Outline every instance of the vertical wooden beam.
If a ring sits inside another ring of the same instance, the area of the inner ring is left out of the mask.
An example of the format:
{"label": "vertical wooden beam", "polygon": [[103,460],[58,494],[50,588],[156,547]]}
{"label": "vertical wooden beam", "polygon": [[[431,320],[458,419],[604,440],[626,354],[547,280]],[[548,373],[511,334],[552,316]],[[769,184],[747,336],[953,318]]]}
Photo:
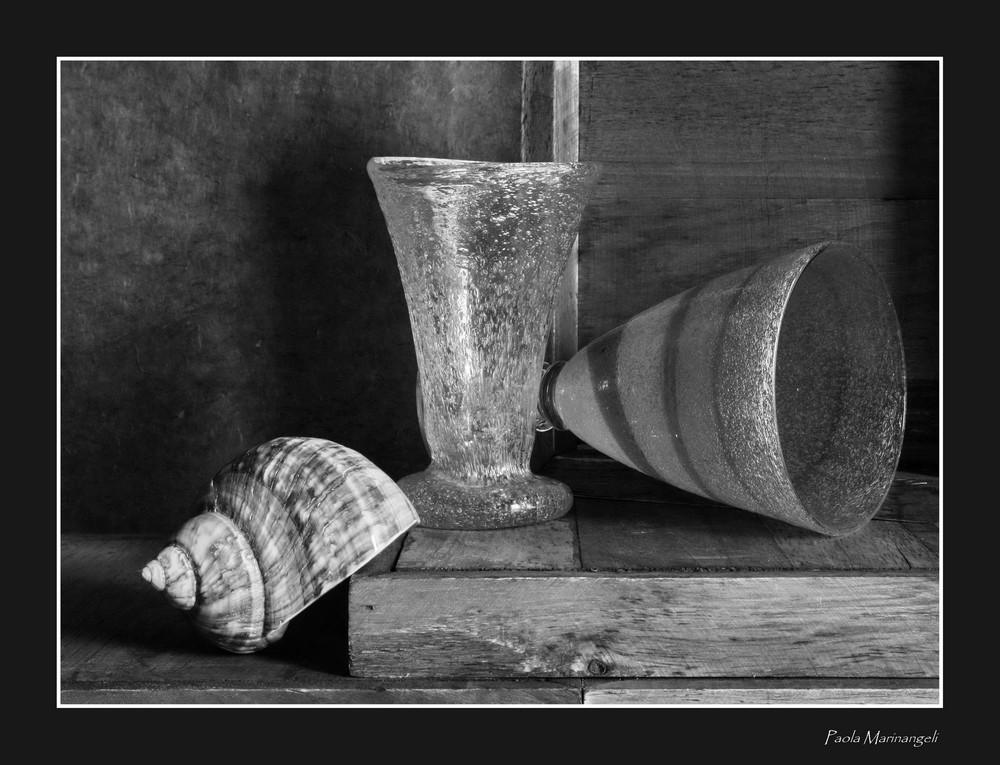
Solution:
{"label": "vertical wooden beam", "polygon": [[[522,135],[521,160],[527,162],[557,161],[562,162],[578,162],[579,148],[579,63],[575,61],[525,61],[523,65],[522,88]],[[553,304],[551,331],[546,354],[546,361],[568,360],[577,350],[578,244],[575,240]],[[539,467],[555,454],[572,450],[579,441],[569,432],[549,431],[537,434],[532,461],[532,468]]]}
{"label": "vertical wooden beam", "polygon": [[522,67],[521,155],[521,160],[525,162],[542,161],[551,161],[553,154],[554,119],[553,112],[554,76],[554,63],[549,61],[524,61]]}
{"label": "vertical wooden beam", "polygon": [[[553,160],[560,162],[578,162],[579,153],[579,62],[557,61],[554,65],[553,128]],[[573,244],[568,263],[558,291],[553,314],[552,347],[552,360],[568,360],[578,348],[577,313],[578,279],[578,237]]]}
{"label": "vertical wooden beam", "polygon": [[577,162],[579,155],[579,61],[554,61],[553,66],[553,160],[563,162]]}

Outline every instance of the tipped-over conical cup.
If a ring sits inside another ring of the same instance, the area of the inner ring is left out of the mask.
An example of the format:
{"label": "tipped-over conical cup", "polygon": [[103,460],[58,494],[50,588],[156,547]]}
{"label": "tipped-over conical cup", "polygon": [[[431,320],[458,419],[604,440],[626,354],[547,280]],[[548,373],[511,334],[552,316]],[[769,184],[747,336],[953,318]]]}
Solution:
{"label": "tipped-over conical cup", "polygon": [[874,267],[850,244],[826,242],[726,275],[656,305],[590,343],[567,362],[551,367],[543,381],[540,407],[554,426],[569,430],[596,449],[644,473],[701,496],[832,536],[849,533],[864,526],[880,507],[892,483],[902,444],[905,412],[905,366],[899,325],[887,287]]}

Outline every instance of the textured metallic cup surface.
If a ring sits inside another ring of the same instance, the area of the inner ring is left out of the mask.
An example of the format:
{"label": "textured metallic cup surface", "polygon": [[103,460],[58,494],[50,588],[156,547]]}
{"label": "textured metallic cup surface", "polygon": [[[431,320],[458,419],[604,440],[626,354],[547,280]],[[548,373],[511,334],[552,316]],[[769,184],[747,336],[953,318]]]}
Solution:
{"label": "textured metallic cup surface", "polygon": [[640,471],[701,496],[835,537],[862,528],[879,509],[892,483],[901,450],[905,416],[905,366],[899,326],[889,293],[877,270],[849,244],[826,242],[723,276],[661,302],[590,343],[543,382],[550,419],[600,451]]}
{"label": "textured metallic cup surface", "polygon": [[537,523],[564,515],[572,505],[572,493],[565,484],[531,473],[529,465],[534,440],[539,386],[554,297],[588,199],[601,171],[596,163],[506,163],[377,156],[367,165],[394,247],[409,312],[422,392],[422,429],[432,462],[427,469],[397,482],[416,507],[424,526],[440,528],[492,529]]}

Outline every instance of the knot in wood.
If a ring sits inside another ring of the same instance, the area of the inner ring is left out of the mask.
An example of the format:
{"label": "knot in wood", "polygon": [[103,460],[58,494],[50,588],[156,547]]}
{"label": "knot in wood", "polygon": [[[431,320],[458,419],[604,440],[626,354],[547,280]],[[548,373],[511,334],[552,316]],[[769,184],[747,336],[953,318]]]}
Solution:
{"label": "knot in wood", "polygon": [[603,675],[607,673],[609,669],[608,665],[604,662],[598,659],[592,659],[589,663],[587,668],[589,673],[593,675]]}

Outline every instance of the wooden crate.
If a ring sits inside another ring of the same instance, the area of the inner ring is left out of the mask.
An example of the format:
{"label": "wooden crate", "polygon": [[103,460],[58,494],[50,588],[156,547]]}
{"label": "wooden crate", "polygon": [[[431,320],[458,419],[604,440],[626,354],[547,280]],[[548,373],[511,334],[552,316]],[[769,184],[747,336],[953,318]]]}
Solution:
{"label": "wooden crate", "polygon": [[[761,679],[797,680],[798,687],[780,686],[782,698],[803,700],[820,689],[869,682],[861,698],[932,703],[939,674],[939,580],[937,479],[899,473],[885,505],[864,529],[845,538],[826,537],[740,510],[719,506],[649,479],[586,448],[554,457],[544,473],[570,482],[577,497],[569,516],[538,526],[492,531],[451,531],[417,528],[406,537],[392,570],[373,568],[351,580],[349,600],[349,670],[357,677],[493,678],[648,678],[724,683],[714,687],[762,701],[776,689],[755,684]],[[677,687],[646,685],[635,698],[677,699]]]}

